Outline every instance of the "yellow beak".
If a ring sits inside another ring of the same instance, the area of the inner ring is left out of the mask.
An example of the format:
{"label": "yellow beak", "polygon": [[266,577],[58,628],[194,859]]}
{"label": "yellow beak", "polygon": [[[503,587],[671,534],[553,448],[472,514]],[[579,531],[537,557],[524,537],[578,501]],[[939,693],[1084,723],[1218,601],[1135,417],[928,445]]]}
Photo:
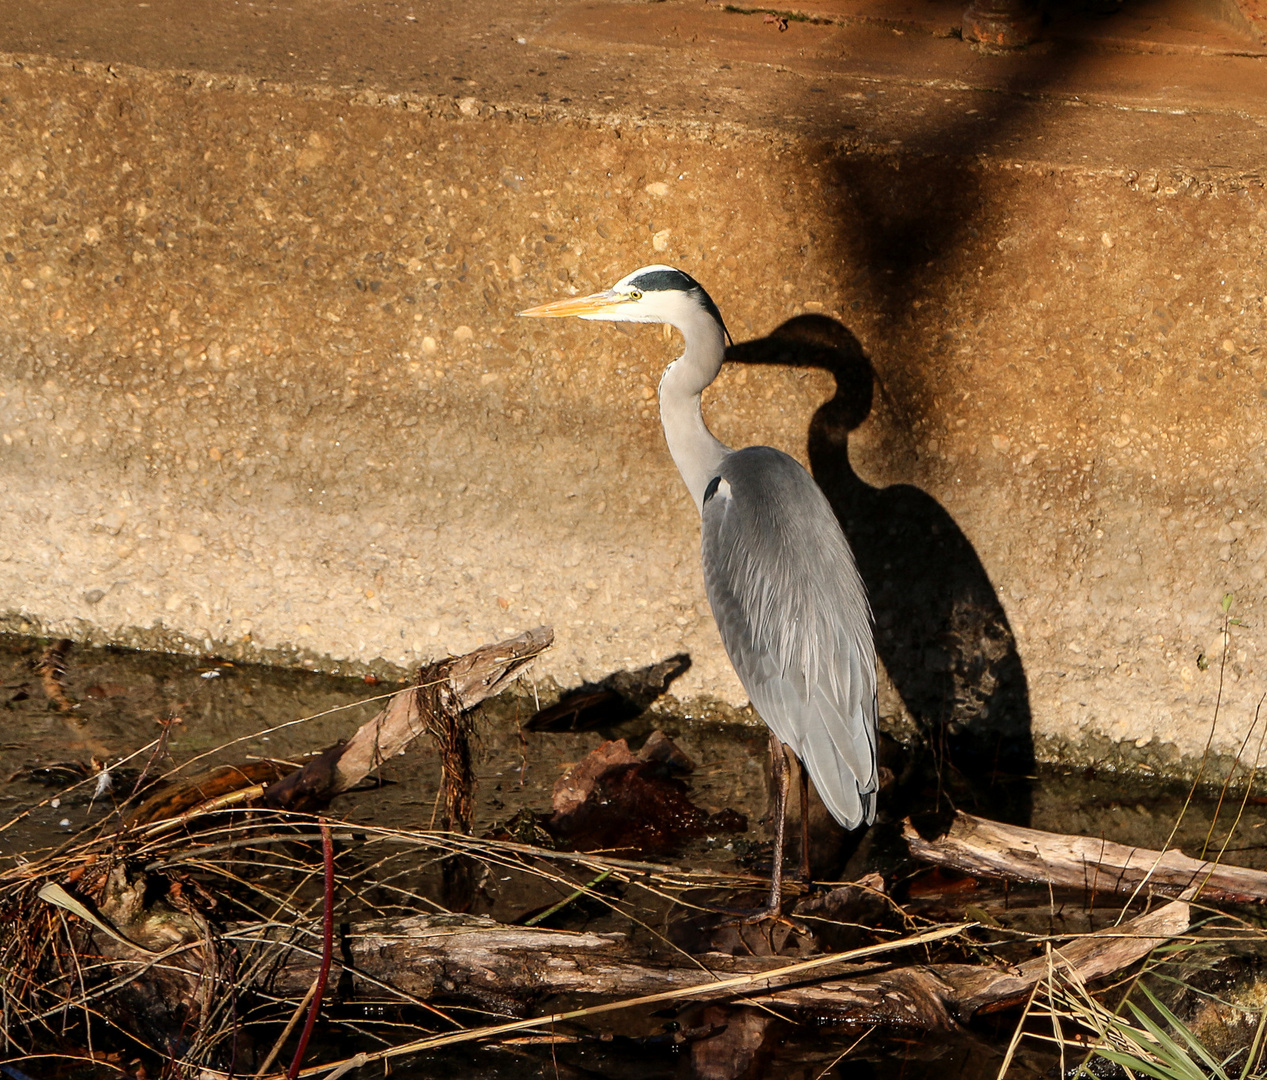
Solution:
{"label": "yellow beak", "polygon": [[528,309],[517,313],[520,317],[550,318],[579,317],[600,313],[612,307],[627,301],[627,297],[610,289],[583,297],[567,298]]}

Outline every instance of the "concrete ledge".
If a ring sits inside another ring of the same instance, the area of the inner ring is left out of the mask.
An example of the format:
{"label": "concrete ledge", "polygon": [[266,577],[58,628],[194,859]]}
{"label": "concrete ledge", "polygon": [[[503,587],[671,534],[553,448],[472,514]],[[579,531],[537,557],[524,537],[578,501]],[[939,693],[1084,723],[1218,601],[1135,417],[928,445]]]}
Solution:
{"label": "concrete ledge", "polygon": [[[656,330],[515,323],[514,310],[564,292],[599,288],[646,261],[678,262],[707,284],[740,342],[808,313],[837,320],[798,352],[767,343],[725,371],[705,405],[724,440],[777,445],[807,460],[845,518],[871,586],[890,675],[883,707],[967,723],[1032,728],[1040,753],[1097,756],[1108,746],[1136,747],[1120,759],[1178,771],[1203,748],[1219,687],[1224,593],[1235,596],[1216,750],[1234,752],[1267,685],[1257,626],[1264,604],[1264,193],[1259,170],[1266,111],[1191,79],[1201,118],[1157,112],[1142,82],[1115,108],[1106,82],[1093,108],[1063,98],[840,69],[842,38],[822,39],[797,61],[798,103],[780,97],[753,24],[733,24],[733,64],[703,46],[639,45],[632,60],[574,9],[536,21],[523,48],[607,68],[568,101],[531,102],[511,69],[495,87],[334,86],[318,78],[278,84],[235,71],[152,69],[91,58],[9,57],[0,62],[0,437],[0,604],[29,626],[97,639],[346,664],[406,664],[550,621],[560,637],[540,672],[565,686],[688,651],[695,663],[673,689],[681,701],[743,703],[707,611],[697,567],[697,520],[661,443],[653,387],[674,346]],[[707,85],[697,107],[663,113],[602,102],[618,56],[677,101],[697,92],[664,76],[685,55]],[[1263,77],[1258,57],[1218,57],[1251,80]],[[930,62],[950,64],[952,42],[929,37]],[[657,18],[698,18],[682,6],[654,5]]]}

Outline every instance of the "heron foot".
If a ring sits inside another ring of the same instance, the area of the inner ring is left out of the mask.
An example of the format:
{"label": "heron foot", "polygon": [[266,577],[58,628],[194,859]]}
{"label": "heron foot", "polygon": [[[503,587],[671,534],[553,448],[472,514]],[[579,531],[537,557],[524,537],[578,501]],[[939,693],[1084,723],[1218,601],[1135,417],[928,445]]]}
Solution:
{"label": "heron foot", "polygon": [[768,921],[775,925],[783,925],[795,932],[805,935],[809,933],[808,928],[782,913],[782,903],[768,903],[753,909],[741,909],[710,905],[707,910],[726,916],[733,920],[733,925],[754,926]]}
{"label": "heron foot", "polygon": [[771,922],[775,926],[782,925],[788,927],[791,931],[803,935],[808,935],[809,931],[807,927],[786,915],[778,907],[772,910],[767,907],[750,912],[741,919],[742,925],[758,925],[767,921]]}

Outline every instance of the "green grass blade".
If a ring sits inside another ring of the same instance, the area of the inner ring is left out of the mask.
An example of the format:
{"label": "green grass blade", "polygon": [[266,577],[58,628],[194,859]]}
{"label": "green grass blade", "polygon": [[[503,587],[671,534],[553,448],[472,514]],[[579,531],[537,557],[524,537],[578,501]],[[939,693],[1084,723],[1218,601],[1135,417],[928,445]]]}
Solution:
{"label": "green grass blade", "polygon": [[1260,1018],[1244,1065],[1241,1072],[1239,1080],[1248,1080],[1250,1073],[1261,1052],[1264,1034],[1267,1030],[1267,1008],[1260,1013]]}
{"label": "green grass blade", "polygon": [[1141,1073],[1152,1077],[1156,1080],[1177,1080],[1177,1074],[1156,1063],[1130,1053],[1106,1049],[1097,1049],[1097,1055],[1123,1067],[1133,1073]]}
{"label": "green grass blade", "polygon": [[1145,1053],[1162,1061],[1172,1078],[1182,1077],[1188,1080],[1209,1080],[1208,1076],[1182,1047],[1148,1016],[1132,1003],[1127,1002],[1138,1023],[1146,1030],[1149,1039],[1142,1038],[1140,1033],[1129,1028],[1122,1032]]}
{"label": "green grass blade", "polygon": [[[1146,987],[1141,985],[1140,988],[1149,1001],[1166,1022],[1202,1060],[1216,1078],[1226,1078],[1226,1073],[1220,1064],[1209,1052],[1178,1017],[1170,1010]],[[1179,1053],[1184,1052],[1176,1046]]]}

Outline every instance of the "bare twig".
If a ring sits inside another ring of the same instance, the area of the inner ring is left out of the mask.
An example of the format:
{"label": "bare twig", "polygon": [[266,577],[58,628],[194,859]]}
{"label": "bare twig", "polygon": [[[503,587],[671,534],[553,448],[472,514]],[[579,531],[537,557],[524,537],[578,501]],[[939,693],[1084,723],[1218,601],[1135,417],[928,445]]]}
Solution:
{"label": "bare twig", "polygon": [[333,841],[328,823],[323,821],[320,827],[321,831],[324,869],[323,914],[323,930],[321,966],[314,984],[315,988],[307,1017],[288,1075],[288,1080],[294,1080],[298,1073],[318,1014],[331,966],[333,947],[334,879]]}
{"label": "bare twig", "polygon": [[303,1016],[315,993],[318,985],[318,980],[314,979],[305,995],[295,1008],[289,1020],[275,1041],[273,1046],[255,1074],[255,1080],[261,1080],[269,1071],[273,1063],[279,1055],[286,1041]]}

